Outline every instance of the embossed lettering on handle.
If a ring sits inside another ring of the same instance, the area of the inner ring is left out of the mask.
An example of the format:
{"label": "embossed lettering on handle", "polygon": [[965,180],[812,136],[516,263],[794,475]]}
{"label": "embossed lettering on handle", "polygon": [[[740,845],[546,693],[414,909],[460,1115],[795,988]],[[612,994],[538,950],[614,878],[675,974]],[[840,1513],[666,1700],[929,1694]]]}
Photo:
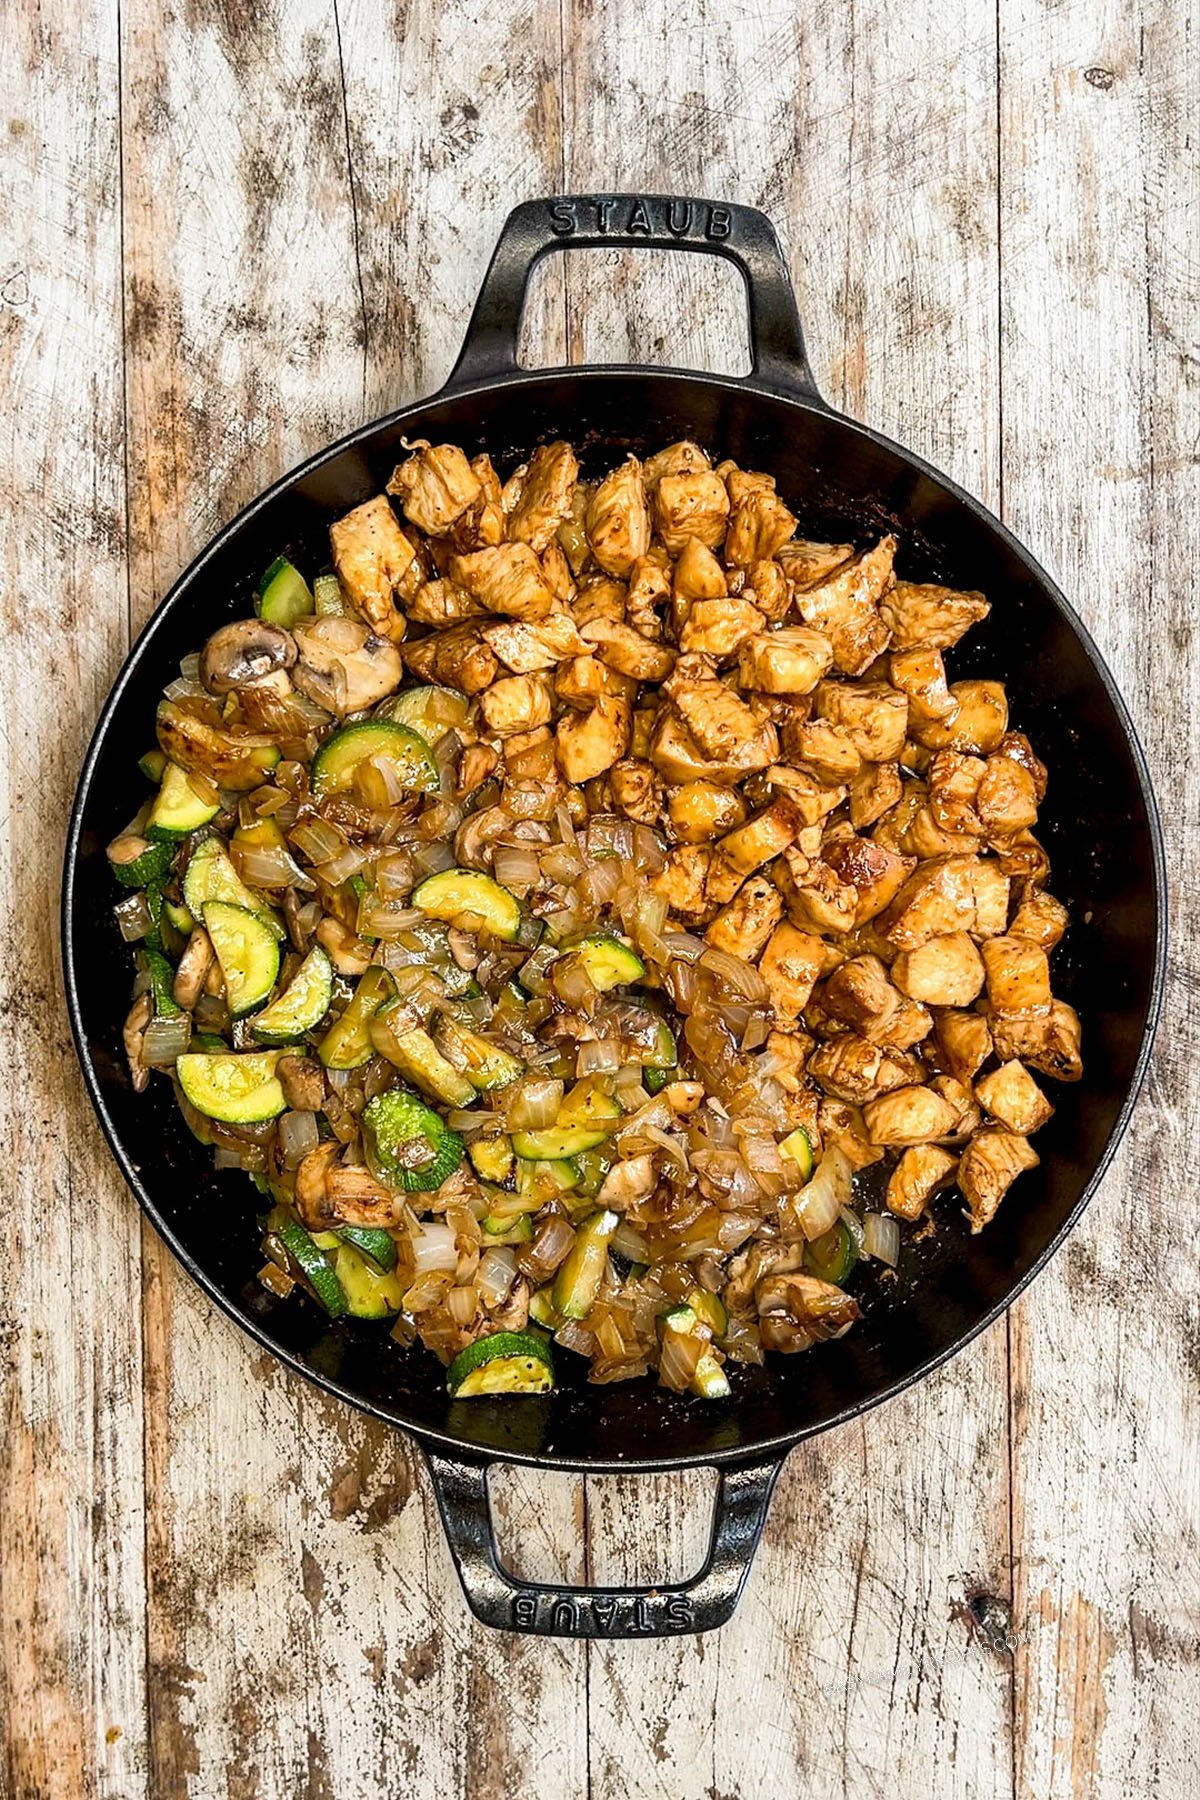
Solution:
{"label": "embossed lettering on handle", "polygon": [[725,1623],[737,1605],[762,1529],[780,1461],[719,1471],[710,1549],[701,1571],[690,1581],[643,1588],[572,1588],[517,1579],[502,1563],[495,1542],[487,1496],[487,1464],[460,1461],[428,1450],[427,1458],[450,1547],[472,1613],[489,1625],[531,1634],[583,1638],[651,1637],[704,1632]]}
{"label": "embossed lettering on handle", "polygon": [[746,382],[823,407],[809,368],[793,289],[775,230],[769,219],[756,209],[729,202],[678,196],[628,194],[553,197],[519,204],[507,218],[479,293],[460,356],[445,386],[450,390],[519,375],[515,349],[530,275],[544,255],[566,248],[651,247],[715,254],[735,263],[746,287],[753,368]]}

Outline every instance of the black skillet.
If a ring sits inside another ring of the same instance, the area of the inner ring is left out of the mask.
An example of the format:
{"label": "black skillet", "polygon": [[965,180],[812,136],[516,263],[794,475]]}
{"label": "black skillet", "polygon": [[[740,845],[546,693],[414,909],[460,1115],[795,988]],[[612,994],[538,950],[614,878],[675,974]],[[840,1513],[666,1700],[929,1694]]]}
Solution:
{"label": "black skillet", "polygon": [[[455,369],[439,394],[359,430],[273,486],[219,534],[170,591],[129,657],[104,710],[79,784],[66,853],[63,917],[65,990],[88,1089],[113,1152],[145,1211],[197,1282],[262,1345],[324,1389],[415,1435],[426,1452],[448,1538],[473,1612],[488,1624],[547,1635],[620,1637],[703,1631],[726,1621],[738,1601],[783,1457],[800,1439],[849,1419],[931,1371],[996,1318],[1058,1247],[1098,1184],[1129,1117],[1150,1051],[1164,969],[1164,876],[1160,826],[1142,752],[1109,671],[1065,598],[1011,534],[975,500],[909,452],[828,408],[814,385],[787,270],[771,222],[749,207],[663,197],[606,196],[527,202],[506,220]],[[220,621],[251,612],[254,577],[283,549],[311,569],[326,560],[329,520],[380,490],[402,452],[401,439],[420,435],[490,453],[505,474],[539,442],[564,437],[582,447],[585,472],[683,437],[773,475],[807,536],[868,541],[885,525],[899,532],[903,574],[986,590],[993,612],[952,656],[952,674],[986,673],[1007,683],[1015,726],[1027,731],[1053,773],[1042,820],[1057,892],[1074,920],[1055,964],[1055,988],[1082,1013],[1085,1080],[1055,1091],[1056,1115],[1037,1140],[1040,1157],[982,1236],[972,1237],[949,1204],[932,1239],[905,1248],[898,1281],[864,1284],[866,1319],[842,1340],[758,1369],[734,1369],[731,1400],[706,1404],[658,1391],[650,1382],[588,1387],[580,1360],[561,1355],[564,1388],[545,1399],[451,1402],[432,1356],[399,1347],[382,1328],[325,1321],[311,1303],[277,1300],[256,1286],[260,1233],[245,1178],[218,1175],[182,1123],[167,1082],[133,1095],[120,1046],[132,971],[111,916],[115,896],[103,848],[128,817],[161,688]],[[515,362],[518,327],[531,270],[548,251],[570,247],[671,247],[725,256],[746,283],[754,369],[745,379],[645,367],[585,367],[526,373]],[[709,1559],[694,1581],[652,1589],[569,1589],[517,1580],[499,1563],[486,1496],[492,1459],[594,1473],[715,1465],[720,1473]]]}

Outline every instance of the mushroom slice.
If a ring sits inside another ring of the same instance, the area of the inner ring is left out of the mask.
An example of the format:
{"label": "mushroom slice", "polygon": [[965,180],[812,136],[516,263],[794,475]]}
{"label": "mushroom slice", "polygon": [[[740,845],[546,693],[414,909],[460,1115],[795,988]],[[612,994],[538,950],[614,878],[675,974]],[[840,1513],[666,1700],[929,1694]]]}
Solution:
{"label": "mushroom slice", "polygon": [[201,655],[199,667],[200,680],[211,694],[222,696],[242,687],[257,684],[293,667],[297,656],[296,644],[289,632],[264,620],[255,618],[232,622],[220,628],[209,638]]}
{"label": "mushroom slice", "polygon": [[299,657],[293,676],[296,687],[309,698],[340,717],[368,708],[395,691],[402,677],[401,656],[394,643],[373,634],[363,622],[345,617],[330,616],[299,624],[294,631]]}

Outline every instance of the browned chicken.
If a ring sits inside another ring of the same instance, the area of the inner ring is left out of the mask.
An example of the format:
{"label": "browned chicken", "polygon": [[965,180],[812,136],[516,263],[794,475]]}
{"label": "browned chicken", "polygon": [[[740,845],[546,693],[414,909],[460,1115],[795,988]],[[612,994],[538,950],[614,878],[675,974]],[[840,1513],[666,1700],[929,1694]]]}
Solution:
{"label": "browned chicken", "polygon": [[991,608],[981,593],[954,590],[930,584],[917,584],[898,580],[880,604],[880,610],[891,631],[893,646],[899,650],[923,646],[943,650],[956,644],[970,626],[986,617]]}
{"label": "browned chicken", "polygon": [[519,496],[508,514],[507,532],[510,539],[528,544],[538,553],[546,552],[569,514],[578,474],[578,462],[570,445],[564,442],[556,442],[537,448],[520,483]]}
{"label": "browned chicken", "polygon": [[955,1008],[968,1007],[976,998],[984,986],[984,965],[974,941],[966,931],[960,931],[932,938],[918,948],[898,954],[892,966],[892,978],[899,989],[911,998],[929,1005]]}
{"label": "browned chicken", "polygon": [[638,558],[644,556],[650,545],[651,523],[640,463],[631,456],[626,462],[606,476],[593,493],[587,510],[586,529],[592,555],[601,569],[613,576],[627,577]]}
{"label": "browned chicken", "polygon": [[880,604],[892,580],[892,566],[897,547],[895,538],[887,536],[873,548],[836,565],[833,570],[796,591],[795,603],[805,623],[825,633],[832,641],[834,662],[841,673],[857,677],[887,648],[892,635]]}
{"label": "browned chicken", "polygon": [[957,1158],[945,1148],[929,1143],[911,1146],[903,1151],[889,1179],[886,1195],[886,1204],[891,1212],[908,1221],[914,1222],[921,1217],[934,1193],[950,1181],[957,1167]]}
{"label": "browned chicken", "polygon": [[329,529],[333,563],[344,593],[355,612],[375,633],[398,642],[405,634],[406,620],[396,607],[396,597],[412,599],[424,578],[414,545],[401,528],[385,495],[378,496],[347,513]]}
{"label": "browned chicken", "polygon": [[419,529],[434,537],[443,536],[482,495],[482,483],[462,450],[454,445],[431,446],[424,443],[397,468],[388,484],[388,492],[399,497],[405,516]]}
{"label": "browned chicken", "polygon": [[1003,1064],[978,1080],[975,1091],[979,1101],[990,1115],[1014,1133],[1028,1137],[1047,1123],[1054,1110],[1022,1063],[1013,1060]]}
{"label": "browned chicken", "polygon": [[825,944],[814,934],[803,932],[787,920],[775,927],[760,957],[759,968],[767,987],[772,1006],[780,1020],[790,1023],[798,1019],[807,1005],[824,966]]}
{"label": "browned chicken", "polygon": [[987,1127],[978,1133],[964,1151],[959,1163],[958,1184],[968,1204],[972,1232],[978,1232],[993,1218],[1000,1202],[1019,1173],[1037,1166],[1040,1160],[1025,1136],[1015,1134],[1000,1127]]}
{"label": "browned chicken", "polygon": [[510,543],[482,549],[453,557],[450,564],[451,577],[484,605],[486,610],[529,621],[543,620],[553,608],[555,598],[545,578],[536,554],[526,543]]}
{"label": "browned chicken", "polygon": [[713,947],[752,962],[765,947],[782,915],[783,904],[777,889],[765,876],[751,876],[741,887],[733,900],[719,911],[705,933],[705,940]]}

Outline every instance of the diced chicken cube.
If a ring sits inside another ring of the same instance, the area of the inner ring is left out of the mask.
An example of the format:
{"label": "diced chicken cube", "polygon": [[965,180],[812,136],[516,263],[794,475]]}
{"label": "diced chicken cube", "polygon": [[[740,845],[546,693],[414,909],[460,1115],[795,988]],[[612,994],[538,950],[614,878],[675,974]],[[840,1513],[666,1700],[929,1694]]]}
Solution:
{"label": "diced chicken cube", "polygon": [[656,484],[654,495],[654,513],[659,535],[667,550],[673,555],[678,554],[690,538],[695,538],[711,549],[716,549],[724,539],[729,513],[729,496],[724,483],[713,470],[704,469],[694,471],[663,474]]}
{"label": "diced chicken cube", "polygon": [[663,622],[658,611],[669,601],[671,593],[671,562],[658,546],[653,546],[649,552],[635,561],[629,575],[627,598],[628,621],[645,636],[655,638],[662,636]]}
{"label": "diced chicken cube", "polygon": [[638,822],[650,825],[657,823],[661,809],[661,782],[651,763],[635,758],[625,758],[614,764],[609,773],[609,780],[615,807],[625,816]]}
{"label": "diced chicken cube", "polygon": [[977,809],[977,797],[987,766],[983,758],[953,750],[939,750],[933,755],[928,768],[927,779],[930,810],[938,825],[947,832],[982,834],[982,825]]}
{"label": "diced chicken cube", "polygon": [[651,455],[645,462],[643,472],[645,483],[648,491],[653,491],[664,477],[668,475],[692,473],[712,468],[710,459],[700,447],[690,440],[680,440]]}
{"label": "diced chicken cube", "polygon": [[974,880],[976,857],[952,855],[937,857],[918,864],[881,918],[881,927],[890,941],[899,949],[914,949],[934,937],[961,930],[974,931],[976,907]]}
{"label": "diced chicken cube", "polygon": [[868,954],[851,958],[830,975],[823,991],[822,1000],[826,1011],[856,1032],[866,1034],[869,1028],[885,1026],[895,1012],[901,998],[881,959]]}
{"label": "diced chicken cube", "polygon": [[807,867],[799,879],[794,879],[788,889],[787,903],[790,920],[802,929],[821,935],[838,935],[852,928],[858,903],[858,891],[853,882],[844,881],[826,861],[816,861]]}
{"label": "diced chicken cube", "polygon": [[450,570],[451,577],[484,604],[487,610],[520,619],[534,621],[543,620],[553,608],[555,598],[545,579],[536,554],[526,543],[507,543],[455,556],[451,559]]}
{"label": "diced chicken cube", "polygon": [[577,586],[565,554],[555,539],[541,552],[540,561],[543,575],[556,600],[565,606],[575,597]]}
{"label": "diced chicken cube", "polygon": [[1029,939],[1048,951],[1060,941],[1068,922],[1068,913],[1064,905],[1050,894],[1042,890],[1030,890],[1024,894],[1008,928],[1009,935]]}
{"label": "diced chicken cube", "polygon": [[746,586],[743,591],[746,599],[752,599],[757,609],[768,621],[779,622],[785,617],[791,605],[792,585],[781,564],[774,558],[765,558],[752,563],[746,571]]}
{"label": "diced chicken cube", "polygon": [[478,693],[495,679],[499,665],[496,657],[477,625],[465,624],[434,632],[419,641],[403,645],[402,656],[405,666],[422,681],[454,688],[468,695]]}
{"label": "diced chicken cube", "polygon": [[855,831],[862,832],[882,818],[901,799],[902,783],[897,764],[863,763],[851,779],[849,785],[850,818]]}
{"label": "diced chicken cube", "polygon": [[801,823],[799,812],[788,798],[782,797],[752,819],[723,838],[716,848],[709,876],[709,894],[720,903],[730,900],[747,875],[782,852],[795,839]]}
{"label": "diced chicken cube", "polygon": [[920,1073],[920,1064],[909,1057],[891,1051],[855,1034],[845,1032],[819,1044],[809,1057],[808,1073],[830,1095],[856,1105],[874,1101],[893,1090],[908,1090]]}
{"label": "diced chicken cube", "polygon": [[514,674],[523,675],[551,668],[566,659],[588,654],[588,647],[571,618],[566,612],[553,612],[536,624],[515,620],[493,623],[482,628],[482,635],[503,665]]}
{"label": "diced chicken cube", "polygon": [[395,606],[395,595],[409,600],[420,586],[424,576],[414,546],[399,524],[385,495],[380,495],[350,511],[329,528],[333,564],[346,597],[354,611],[378,635],[399,642],[405,634],[405,619]]}
{"label": "diced chicken cube", "polygon": [[904,1150],[889,1179],[885,1203],[891,1212],[908,1221],[914,1222],[921,1217],[934,1193],[951,1179],[957,1165],[955,1156],[943,1148],[932,1144],[913,1145]]}
{"label": "diced chicken cube", "polygon": [[407,617],[411,622],[441,627],[478,616],[486,610],[482,605],[453,581],[436,579],[422,584],[406,606]]}
{"label": "diced chicken cube", "polygon": [[434,537],[444,535],[482,495],[481,482],[461,448],[453,445],[424,446],[415,450],[395,471],[388,485],[388,492],[398,496],[406,517],[421,530]]}
{"label": "diced chicken cube", "polygon": [[696,652],[721,660],[731,657],[750,639],[763,630],[763,614],[749,600],[733,596],[694,601],[678,638],[684,652]]}
{"label": "diced chicken cube", "polygon": [[955,645],[970,626],[986,617],[991,608],[981,592],[955,590],[936,585],[898,581],[881,604],[881,611],[891,630],[894,646],[899,649],[927,646],[941,650]]}
{"label": "diced chicken cube", "polygon": [[862,1027],[861,1035],[890,1049],[909,1049],[928,1037],[933,1027],[933,1015],[924,1005],[901,996],[895,1009],[888,1018]]}
{"label": "diced chicken cube", "polygon": [[632,703],[629,695],[607,692],[601,694],[587,713],[568,712],[559,721],[556,734],[559,766],[566,780],[577,785],[601,775],[627,753],[632,715]]}
{"label": "diced chicken cube", "polygon": [[668,810],[671,823],[678,838],[685,843],[707,842],[725,835],[743,823],[746,815],[745,805],[736,789],[703,779],[695,779],[676,789],[670,797]]}
{"label": "diced chicken cube", "polygon": [[975,857],[970,875],[974,906],[974,922],[971,928],[978,939],[1000,936],[1005,932],[1010,898],[1010,878],[996,859]]}
{"label": "diced chicken cube", "polygon": [[970,1082],[992,1052],[992,1037],[988,1022],[980,1013],[946,1008],[935,1015],[934,1032],[943,1066],[958,1079],[964,1082]]}
{"label": "diced chicken cube", "polygon": [[825,945],[819,937],[801,931],[785,920],[775,927],[759,961],[759,969],[767,986],[772,1005],[778,1018],[790,1023],[798,1018],[809,1001],[814,986],[823,968]]}
{"label": "diced chicken cube", "polygon": [[725,559],[730,566],[747,567],[756,561],[773,558],[778,550],[791,538],[796,526],[796,518],[773,491],[760,490],[749,494],[736,502],[730,515],[725,542]]}
{"label": "diced chicken cube", "polygon": [[743,644],[739,657],[739,683],[742,687],[772,694],[807,694],[815,688],[832,661],[832,643],[824,633],[808,626],[798,626],[757,634]]}
{"label": "diced chicken cube", "polygon": [[1005,733],[994,754],[1005,756],[1019,764],[1032,778],[1038,803],[1044,798],[1047,785],[1047,769],[1035,753],[1027,736],[1023,733],[1010,731]]}
{"label": "diced chicken cube", "polygon": [[981,947],[987,978],[988,1001],[995,1013],[1002,1015],[1048,1013],[1052,999],[1048,960],[1041,947],[1027,939],[999,936],[984,941]]}
{"label": "diced chicken cube", "polygon": [[519,497],[509,514],[507,530],[511,540],[528,544],[539,554],[550,546],[563,522],[570,514],[572,497],[578,476],[578,462],[570,445],[563,441],[539,446],[532,457],[521,483]]}
{"label": "diced chicken cube", "polygon": [[948,688],[943,657],[939,650],[929,645],[920,645],[900,650],[894,647],[889,659],[889,678],[892,685],[907,696],[912,718],[923,720],[950,720],[957,711],[958,703]]}
{"label": "diced chicken cube", "polygon": [[1029,1136],[1043,1126],[1052,1115],[1054,1109],[1022,1063],[1012,1059],[981,1078],[976,1085],[976,1095],[986,1111],[1015,1134]]}
{"label": "diced chicken cube", "polygon": [[632,456],[602,480],[590,499],[586,525],[588,541],[597,564],[610,575],[627,577],[637,559],[645,555],[651,540],[651,523],[640,463]]}
{"label": "diced chicken cube", "polygon": [[908,702],[905,695],[884,684],[821,680],[815,691],[815,716],[844,728],[863,760],[889,762],[898,759],[904,748],[908,722]]}
{"label": "diced chicken cube", "polygon": [[929,1005],[958,1008],[970,1006],[984,985],[984,965],[974,942],[966,932],[959,931],[932,938],[919,947],[898,954],[892,966],[892,977],[897,987],[911,998]]}
{"label": "diced chicken cube", "polygon": [[1034,777],[1018,762],[996,752],[987,758],[976,801],[979,817],[989,837],[1006,837],[1036,824],[1038,812],[1038,798]]}
{"label": "diced chicken cube", "polygon": [[954,1122],[947,1136],[948,1141],[962,1142],[982,1124],[983,1115],[970,1086],[947,1074],[939,1074],[929,1083],[934,1092],[944,1099],[954,1112]]}
{"label": "diced chicken cube", "polygon": [[883,1159],[884,1151],[869,1140],[860,1108],[844,1101],[830,1097],[823,1097],[820,1103],[818,1116],[821,1133],[826,1143],[836,1145],[847,1158],[853,1171],[857,1171]]}
{"label": "diced chicken cube", "polygon": [[1003,1061],[1019,1059],[1042,1073],[1060,1081],[1071,1082],[1079,1080],[1082,1074],[1080,1051],[1080,1022],[1074,1009],[1066,1002],[1054,998],[1048,1013],[1040,1015],[993,1015],[989,1020],[996,1055]]}
{"label": "diced chicken cube", "polygon": [[890,632],[879,605],[891,582],[896,539],[886,535],[875,547],[838,565],[833,571],[808,586],[796,588],[795,603],[804,621],[825,633],[832,641],[834,663],[843,673],[857,677],[889,646]]}
{"label": "diced chicken cube", "polygon": [[724,569],[713,553],[698,539],[692,538],[687,541],[675,563],[672,575],[672,594],[675,605],[676,623],[681,625],[686,621],[691,605],[698,600],[722,598],[728,593],[728,586]]}
{"label": "diced chicken cube", "polygon": [[826,843],[823,853],[824,859],[843,881],[854,885],[858,895],[854,923],[860,926],[882,913],[897,895],[913,869],[913,858],[892,851],[885,846],[864,837],[851,834]]}
{"label": "diced chicken cube", "polygon": [[503,677],[481,693],[478,702],[487,732],[493,736],[505,736],[547,725],[552,715],[552,690],[548,679],[542,674]]}
{"label": "diced chicken cube", "polygon": [[640,681],[660,682],[671,671],[676,659],[674,650],[643,636],[631,626],[623,622],[595,619],[580,627],[580,634],[601,661],[618,672]]}
{"label": "diced chicken cube", "polygon": [[606,576],[590,578],[579,589],[572,604],[572,615],[578,629],[595,619],[623,620],[626,615],[627,591],[623,584]]}
{"label": "diced chicken cube", "polygon": [[989,680],[966,680],[952,684],[950,691],[958,705],[953,717],[943,720],[910,719],[910,734],[917,743],[930,750],[952,749],[986,755],[997,749],[1007,729],[1008,713],[1006,692],[1002,683]]}
{"label": "diced chicken cube", "polygon": [[782,742],[785,755],[793,762],[809,770],[821,781],[831,785],[843,786],[852,781],[862,764],[861,755],[845,727],[822,720],[791,718],[782,727]]}
{"label": "diced chicken cube", "polygon": [[808,771],[775,764],[765,772],[765,778],[775,790],[786,793],[797,807],[805,828],[815,827],[846,799],[847,787],[824,784]]}
{"label": "diced chicken cube", "polygon": [[769,722],[760,722],[740,698],[722,682],[710,680],[678,684],[672,690],[672,701],[688,732],[706,757],[714,763],[735,767],[745,774],[767,766],[775,759],[778,747],[777,735]]}
{"label": "diced chicken cube", "polygon": [[929,1086],[915,1084],[896,1089],[864,1104],[863,1110],[864,1122],[871,1141],[885,1147],[923,1144],[945,1136],[954,1130],[956,1114],[953,1106]]}
{"label": "diced chicken cube", "polygon": [[751,961],[764,949],[781,917],[783,908],[782,900],[774,884],[762,876],[750,876],[730,903],[722,908],[705,933],[706,942],[715,948]]}
{"label": "diced chicken cube", "polygon": [[775,555],[790,582],[797,586],[809,586],[823,579],[854,555],[852,544],[833,544],[793,539],[779,548]]}
{"label": "diced chicken cube", "polygon": [[968,1204],[972,1232],[977,1232],[993,1218],[1003,1197],[1019,1174],[1038,1165],[1040,1159],[1024,1136],[1014,1134],[1000,1127],[987,1127],[979,1132],[963,1153],[958,1170],[958,1184]]}
{"label": "diced chicken cube", "polygon": [[711,916],[715,908],[706,893],[707,876],[712,856],[712,849],[706,845],[683,845],[669,852],[662,869],[649,882],[651,890],[666,898],[672,914],[688,923],[701,921]]}

